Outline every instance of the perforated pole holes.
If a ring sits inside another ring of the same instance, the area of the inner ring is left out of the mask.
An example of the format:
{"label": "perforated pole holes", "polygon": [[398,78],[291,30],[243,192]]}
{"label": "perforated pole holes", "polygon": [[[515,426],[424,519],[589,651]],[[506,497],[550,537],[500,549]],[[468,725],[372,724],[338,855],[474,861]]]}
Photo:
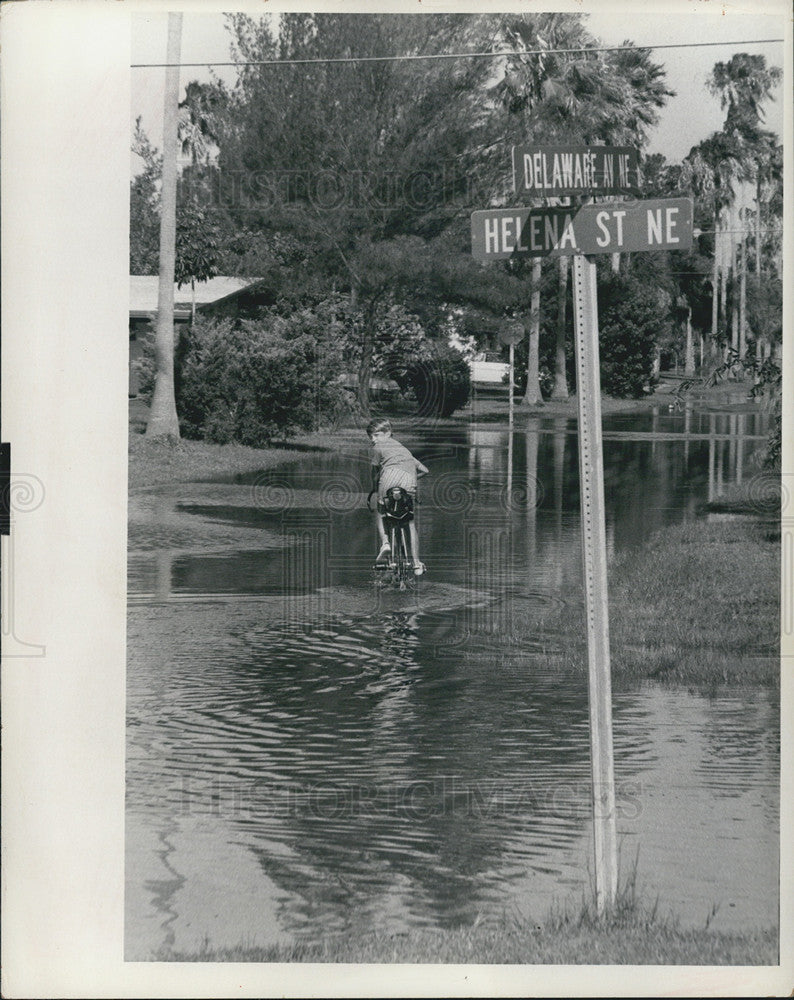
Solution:
{"label": "perforated pole holes", "polygon": [[606,547],[596,280],[594,264],[579,253],[573,257],[574,301],[579,429],[579,452],[583,554],[588,641],[589,702],[595,855],[596,907],[599,914],[614,904],[617,888],[617,860],[608,614]]}

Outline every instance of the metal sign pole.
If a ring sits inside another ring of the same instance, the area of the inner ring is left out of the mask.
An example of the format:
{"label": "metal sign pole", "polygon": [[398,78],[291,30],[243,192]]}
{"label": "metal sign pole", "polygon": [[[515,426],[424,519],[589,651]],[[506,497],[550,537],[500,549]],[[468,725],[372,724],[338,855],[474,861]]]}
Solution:
{"label": "metal sign pole", "polygon": [[508,380],[509,402],[508,437],[508,455],[507,488],[508,506],[511,502],[512,494],[513,452],[514,403],[513,398],[514,368],[514,345],[511,341],[509,345],[509,365]]}
{"label": "metal sign pole", "polygon": [[579,253],[573,256],[575,323],[582,531],[588,643],[589,699],[595,857],[596,906],[599,915],[614,904],[617,888],[617,856],[613,751],[606,548],[597,301],[595,264]]}

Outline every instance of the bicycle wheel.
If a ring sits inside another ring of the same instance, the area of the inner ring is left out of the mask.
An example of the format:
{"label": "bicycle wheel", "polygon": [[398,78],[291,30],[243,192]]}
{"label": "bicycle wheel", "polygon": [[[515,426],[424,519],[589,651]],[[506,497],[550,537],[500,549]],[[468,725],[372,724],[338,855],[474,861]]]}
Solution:
{"label": "bicycle wheel", "polygon": [[395,574],[396,580],[401,590],[405,590],[409,583],[413,583],[413,567],[412,563],[409,531],[406,525],[398,525],[394,532],[395,549],[393,549],[395,560]]}

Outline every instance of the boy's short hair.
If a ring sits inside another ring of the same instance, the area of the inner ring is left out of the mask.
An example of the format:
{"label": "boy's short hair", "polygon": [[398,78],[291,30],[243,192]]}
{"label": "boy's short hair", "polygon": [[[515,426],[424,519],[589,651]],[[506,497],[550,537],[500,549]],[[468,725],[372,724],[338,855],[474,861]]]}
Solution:
{"label": "boy's short hair", "polygon": [[378,431],[391,432],[392,428],[389,419],[376,419],[369,422],[366,428],[367,435],[370,435]]}

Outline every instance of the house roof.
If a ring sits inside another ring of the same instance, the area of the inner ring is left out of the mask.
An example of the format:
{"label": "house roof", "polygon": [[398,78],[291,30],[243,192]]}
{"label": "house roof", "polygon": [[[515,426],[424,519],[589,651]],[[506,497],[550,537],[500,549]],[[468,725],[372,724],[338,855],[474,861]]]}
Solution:
{"label": "house roof", "polygon": [[[261,278],[218,276],[195,284],[195,300],[197,308],[213,304],[234,296],[259,282]],[[157,312],[159,276],[130,275],[130,303],[129,310],[131,318],[145,318]],[[176,317],[190,316],[192,295],[189,283],[179,288],[174,284],[174,313]]]}

